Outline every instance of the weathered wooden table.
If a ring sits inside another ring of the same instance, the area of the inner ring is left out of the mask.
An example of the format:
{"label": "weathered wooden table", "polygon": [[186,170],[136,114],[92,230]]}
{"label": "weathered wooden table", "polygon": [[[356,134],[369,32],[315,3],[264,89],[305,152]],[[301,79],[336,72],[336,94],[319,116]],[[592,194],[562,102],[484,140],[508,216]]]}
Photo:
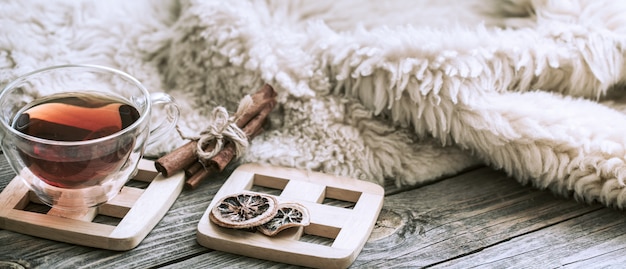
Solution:
{"label": "weathered wooden table", "polygon": [[[512,267],[537,268],[571,267],[592,268],[612,266],[619,267],[625,264],[626,229],[625,212],[596,205],[588,205],[557,197],[547,192],[520,185],[500,172],[484,167],[476,167],[457,176],[446,178],[429,185],[408,189],[388,187],[383,208],[374,231],[352,267],[357,268],[392,268],[405,267],[466,268],[471,267],[508,268]],[[183,192],[165,216],[136,248],[122,252],[98,249],[47,240],[0,229],[0,268],[130,268],[252,268],[293,268],[294,266],[250,258],[212,250],[199,245],[196,240],[196,228],[200,218],[225,179],[205,181],[197,190]],[[4,188],[14,176],[3,155],[0,159],[0,189]]]}

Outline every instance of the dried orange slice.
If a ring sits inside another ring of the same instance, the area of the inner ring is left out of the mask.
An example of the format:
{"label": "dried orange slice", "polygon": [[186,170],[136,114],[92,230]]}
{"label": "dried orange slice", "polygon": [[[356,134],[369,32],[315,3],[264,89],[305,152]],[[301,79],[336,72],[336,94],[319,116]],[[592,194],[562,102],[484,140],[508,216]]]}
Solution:
{"label": "dried orange slice", "polygon": [[302,226],[308,226],[310,223],[310,216],[308,210],[303,205],[296,203],[283,203],[278,205],[277,211],[273,218],[257,227],[257,230],[266,235],[271,236],[275,235],[281,231],[291,227]]}
{"label": "dried orange slice", "polygon": [[273,196],[261,194],[244,192],[227,196],[222,198],[211,211],[209,217],[211,221],[220,226],[228,228],[242,229],[254,227],[258,226],[272,219],[277,212],[277,201]]}

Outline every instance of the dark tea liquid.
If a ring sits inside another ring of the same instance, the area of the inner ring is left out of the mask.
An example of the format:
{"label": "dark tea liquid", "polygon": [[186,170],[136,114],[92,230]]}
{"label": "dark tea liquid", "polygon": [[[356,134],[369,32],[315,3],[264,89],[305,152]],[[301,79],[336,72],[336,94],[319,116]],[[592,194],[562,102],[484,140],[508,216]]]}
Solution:
{"label": "dark tea liquid", "polygon": [[[30,104],[17,115],[12,126],[18,131],[35,137],[58,141],[83,141],[95,139],[115,134],[133,124],[141,116],[136,108],[125,102],[113,97],[97,93],[76,93],[55,94]],[[57,147],[31,142],[32,148],[20,149],[20,154],[27,167],[37,176],[50,185],[66,188],[79,188],[96,185],[109,175],[117,171],[122,166],[134,145],[134,137],[124,136],[119,139],[110,139],[100,142],[77,146],[70,149],[66,147]]]}

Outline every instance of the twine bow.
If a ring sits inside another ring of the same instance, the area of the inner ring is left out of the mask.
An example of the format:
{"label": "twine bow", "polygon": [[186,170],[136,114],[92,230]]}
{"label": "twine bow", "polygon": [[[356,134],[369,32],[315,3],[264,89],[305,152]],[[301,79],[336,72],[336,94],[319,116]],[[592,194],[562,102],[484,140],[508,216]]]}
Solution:
{"label": "twine bow", "polygon": [[[248,94],[240,102],[236,112],[233,116],[229,116],[229,114],[225,108],[220,106],[214,108],[209,118],[209,122],[208,127],[197,136],[188,137],[179,132],[182,138],[193,140],[197,140],[196,154],[198,158],[203,164],[210,159],[219,153],[227,142],[232,142],[235,146],[235,156],[238,157],[244,153],[249,145],[247,136],[243,130],[237,126],[236,122],[253,103],[252,99]],[[206,151],[207,146],[215,141],[215,146],[212,150]]]}

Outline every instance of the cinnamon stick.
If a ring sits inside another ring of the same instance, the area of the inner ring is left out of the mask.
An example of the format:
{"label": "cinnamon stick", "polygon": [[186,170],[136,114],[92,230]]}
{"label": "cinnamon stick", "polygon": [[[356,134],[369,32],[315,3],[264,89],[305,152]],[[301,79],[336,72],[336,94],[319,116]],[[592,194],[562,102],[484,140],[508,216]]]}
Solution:
{"label": "cinnamon stick", "polygon": [[194,140],[189,142],[165,155],[158,159],[155,163],[155,167],[157,171],[161,172],[163,176],[168,177],[175,172],[194,163],[196,160],[196,156],[195,152],[197,145],[197,141]]}
{"label": "cinnamon stick", "polygon": [[186,180],[184,188],[187,189],[195,189],[199,184],[202,181],[210,175],[214,174],[219,172],[216,166],[209,166],[205,167],[194,174],[188,177],[188,179]]}
{"label": "cinnamon stick", "polygon": [[[191,141],[156,160],[155,165],[156,170],[160,172],[166,177],[191,165],[197,161],[196,151],[197,141]],[[265,84],[256,92],[250,96],[252,98],[253,104],[245,110],[235,123],[239,128],[243,128],[247,123],[257,115],[266,107],[274,107],[276,103],[276,93],[272,87],[268,84]],[[214,145],[209,145],[205,150],[209,151],[213,150]]]}
{"label": "cinnamon stick", "polygon": [[[187,143],[164,156],[160,158],[155,162],[155,166],[156,170],[162,173],[166,177],[167,177],[180,170],[191,165],[197,161],[196,150],[198,141],[194,140]],[[212,150],[215,146],[214,142],[205,146],[204,149],[207,150]]]}
{"label": "cinnamon stick", "polygon": [[199,172],[200,170],[204,168],[202,164],[198,161],[196,162],[184,169],[185,177],[188,178]]}
{"label": "cinnamon stick", "polygon": [[273,88],[269,84],[265,84],[265,85],[251,96],[254,105],[253,105],[241,115],[236,124],[240,129],[247,124],[267,106],[274,107],[277,102],[275,98],[277,95]]}

